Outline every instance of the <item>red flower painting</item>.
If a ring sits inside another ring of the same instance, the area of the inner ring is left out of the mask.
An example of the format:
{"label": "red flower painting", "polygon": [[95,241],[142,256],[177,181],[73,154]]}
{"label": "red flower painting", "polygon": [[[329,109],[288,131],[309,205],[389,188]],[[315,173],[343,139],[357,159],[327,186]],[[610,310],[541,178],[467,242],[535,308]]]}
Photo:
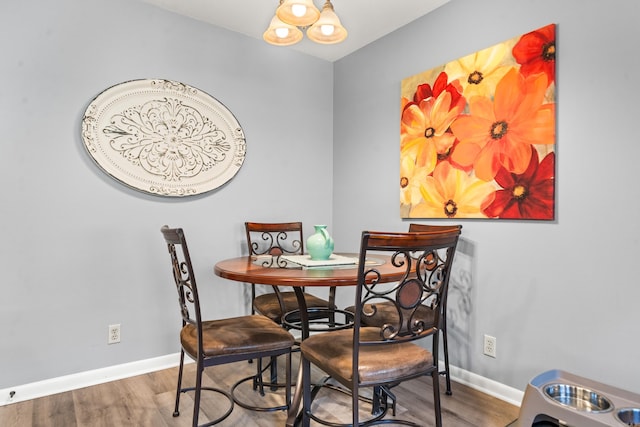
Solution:
{"label": "red flower painting", "polygon": [[556,54],[555,25],[551,24],[540,29],[523,35],[517,42],[512,51],[513,57],[520,66],[521,75],[528,76],[541,73],[546,74],[549,84],[555,83],[555,60]]}
{"label": "red flower painting", "polygon": [[546,220],[553,219],[555,152],[548,153],[542,161],[538,163],[538,152],[532,148],[532,153],[528,168],[521,174],[513,174],[503,167],[498,172],[495,180],[502,188],[486,198],[481,209],[488,218],[521,219],[525,218]]}
{"label": "red flower painting", "polygon": [[[555,23],[403,80],[401,101],[400,150],[401,216],[405,218],[473,218],[551,220],[555,219],[555,95],[556,91],[555,66],[556,58]],[[457,188],[456,197],[464,193],[462,209],[441,209],[444,188]],[[447,161],[445,169],[439,166]]]}

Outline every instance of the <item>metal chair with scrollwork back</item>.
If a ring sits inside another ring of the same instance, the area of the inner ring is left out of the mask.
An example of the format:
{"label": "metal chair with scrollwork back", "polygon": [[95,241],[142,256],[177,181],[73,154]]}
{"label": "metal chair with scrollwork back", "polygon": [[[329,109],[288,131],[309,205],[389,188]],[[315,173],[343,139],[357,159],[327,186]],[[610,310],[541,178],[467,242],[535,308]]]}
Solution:
{"label": "metal chair with scrollwork back", "polygon": [[[175,406],[173,417],[179,416],[180,393],[195,391],[192,423],[194,427],[198,426],[200,407],[201,391],[206,390],[215,392],[226,397],[229,402],[229,407],[225,413],[214,420],[206,423],[200,427],[214,425],[227,418],[232,412],[235,403],[243,407],[261,411],[286,410],[291,400],[290,378],[291,374],[291,349],[294,344],[294,338],[290,333],[262,315],[249,315],[225,319],[203,320],[201,316],[199,295],[195,277],[184,233],[181,228],[170,228],[165,225],[161,230],[169,252],[182,321],[180,336],[181,347]],[[246,379],[239,381],[228,392],[219,388],[202,386],[203,371],[207,367],[265,357],[274,357],[286,354],[286,384],[284,404],[273,407],[252,407],[235,398],[234,391],[239,384],[243,383]],[[194,387],[182,387],[184,359],[185,353],[196,361],[196,378]]]}
{"label": "metal chair with scrollwork back", "polygon": [[[445,376],[446,384],[446,394],[451,396],[452,392],[450,374],[448,345],[447,328],[447,307],[448,291],[443,296],[441,307],[441,324],[440,331],[442,331],[444,363],[445,369],[439,373]],[[374,315],[362,318],[366,326],[379,326],[396,316],[396,312],[390,303],[378,303],[376,311]],[[463,225],[436,225],[412,223],[409,226],[409,232],[436,232],[461,230]],[[423,307],[425,316],[432,315],[431,310],[427,307]],[[346,309],[353,312],[353,306]]]}
{"label": "metal chair with scrollwork back", "polygon": [[[447,310],[448,290],[447,286],[447,291],[443,295],[441,307],[441,322],[440,331],[442,332],[443,344],[443,351],[445,367],[444,371],[439,373],[445,375],[446,385],[446,395],[452,395],[449,361],[447,329]],[[463,225],[436,225],[412,223],[409,226],[409,232],[430,232],[453,231],[457,230],[461,231]]]}
{"label": "metal chair with scrollwork back", "polygon": [[[259,257],[259,261],[263,267],[272,268],[286,268],[286,263],[280,256],[285,255],[299,255],[304,253],[303,228],[301,222],[261,223],[254,222],[245,222],[246,239],[250,256]],[[278,324],[283,325],[283,316],[299,309],[298,302],[294,291],[281,289],[277,286],[271,286],[272,292],[256,295],[256,284],[251,284],[251,310],[266,316]],[[331,309],[335,308],[335,287],[329,287],[329,301],[305,292],[304,296],[307,306],[310,310],[316,308]],[[264,384],[262,380],[262,372],[267,369],[262,367],[261,361],[258,362],[255,386],[259,387],[261,391]],[[271,381],[272,387],[277,381],[277,375],[276,360],[272,357],[271,364]]]}
{"label": "metal chair with scrollwork back", "polygon": [[[420,427],[425,424],[405,419],[387,418],[388,400],[382,390],[406,380],[428,375],[432,377],[435,418],[435,425],[441,427],[438,361],[439,329],[441,325],[441,305],[446,292],[460,229],[437,232],[410,232],[404,233],[362,232],[355,303],[355,324],[353,329],[310,336],[300,344],[303,372],[303,396],[302,427],[308,427],[311,420],[327,425],[361,425],[398,424]],[[352,395],[352,420],[343,424],[343,420],[321,419],[312,412],[313,393],[310,378],[312,364],[328,374]],[[382,283],[376,267],[365,263],[367,257],[383,253],[391,256],[391,263],[403,271],[403,279],[394,283]],[[397,314],[378,326],[368,326],[365,318],[374,316],[379,303],[392,305]],[[368,420],[360,422],[361,388],[373,388],[372,413]],[[431,352],[416,342],[424,339],[431,339]],[[429,307],[432,313],[424,314],[423,306]]]}

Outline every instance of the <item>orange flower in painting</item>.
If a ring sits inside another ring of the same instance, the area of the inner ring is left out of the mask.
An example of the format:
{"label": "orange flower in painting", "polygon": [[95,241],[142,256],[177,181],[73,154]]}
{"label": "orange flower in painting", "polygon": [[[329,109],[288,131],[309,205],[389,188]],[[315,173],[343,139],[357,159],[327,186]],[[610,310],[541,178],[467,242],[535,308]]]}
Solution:
{"label": "orange flower in painting", "polygon": [[519,175],[510,173],[503,168],[499,170],[496,176],[496,182],[503,188],[491,195],[491,197],[483,203],[483,211],[488,217],[510,219],[542,219],[546,220],[553,219],[554,209],[554,181],[555,153],[551,152],[539,163],[537,151],[532,147],[532,154],[529,166],[523,174]]}
{"label": "orange flower in painting", "polygon": [[490,184],[470,176],[463,171],[452,167],[448,162],[441,162],[435,169],[432,176],[427,176],[420,189],[423,201],[412,208],[411,217],[434,218],[472,218],[485,217],[480,208],[481,202],[490,198],[495,188]]}
{"label": "orange flower in painting", "polygon": [[410,100],[405,97],[401,97],[401,106],[400,111],[404,111],[405,107],[406,109],[407,104],[409,104]]}
{"label": "orange flower in painting", "polygon": [[555,144],[555,104],[542,104],[547,86],[547,79],[545,74],[524,77],[513,67],[496,86],[494,99],[483,97],[470,98],[469,105],[470,115],[460,116],[451,126],[451,130],[460,141],[452,155],[452,161],[464,167],[473,165],[476,176],[485,181],[492,181],[501,166],[508,171],[520,175],[527,169],[531,156],[531,144]]}
{"label": "orange flower in painting", "polygon": [[556,55],[555,32],[555,24],[550,24],[540,29],[526,34],[521,37],[512,50],[513,57],[521,66],[520,71],[525,77],[533,74],[544,73],[547,75],[549,85],[555,81],[555,61]]}
{"label": "orange flower in painting", "polygon": [[445,155],[439,155],[439,161],[449,161],[453,167],[459,169],[463,170],[468,174],[473,171],[473,165],[462,165],[456,162],[453,157],[452,154],[457,148],[459,144],[459,140],[456,138],[453,145],[449,152]]}
{"label": "orange flower in painting", "polygon": [[450,125],[460,113],[460,106],[451,107],[451,93],[444,91],[436,98],[430,98],[422,100],[417,104],[413,103],[408,104],[402,113],[401,124],[401,157],[408,156],[414,160],[417,167],[426,167],[427,173],[431,173],[437,164],[438,154],[446,154],[453,144],[455,138],[448,130]]}

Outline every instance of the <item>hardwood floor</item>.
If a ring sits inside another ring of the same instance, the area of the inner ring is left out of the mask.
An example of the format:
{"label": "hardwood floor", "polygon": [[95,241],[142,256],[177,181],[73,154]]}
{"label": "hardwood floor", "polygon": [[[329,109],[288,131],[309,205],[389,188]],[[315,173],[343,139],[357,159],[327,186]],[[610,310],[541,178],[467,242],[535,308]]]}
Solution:
{"label": "hardwood floor", "polygon": [[[147,427],[187,427],[191,425],[193,402],[189,393],[181,396],[181,416],[172,417],[177,375],[177,367],[112,382],[0,407],[0,427],[115,427],[124,426]],[[454,382],[452,397],[441,392],[443,426],[460,427],[504,427],[517,418],[518,408],[510,404]],[[398,399],[398,417],[411,418],[426,427],[434,425],[431,378],[422,378],[407,382],[393,389]],[[218,425],[222,427],[237,426],[258,426],[262,427],[285,426],[286,415],[283,411],[273,412],[259,412],[247,410],[236,405],[231,416]],[[322,390],[315,401],[313,409],[321,416],[346,422],[350,416],[350,398],[334,391]],[[256,365],[240,362],[235,364],[205,369],[205,383],[227,389],[238,380],[253,373]],[[204,392],[201,406],[200,423],[208,421],[207,416],[216,417],[226,410],[226,403],[216,395]],[[250,382],[242,386],[240,395],[249,402],[284,402],[281,392],[269,393],[263,398],[251,390]],[[193,381],[195,364],[185,366],[185,385]],[[314,380],[319,380],[321,375],[314,375]],[[441,390],[444,390],[444,382],[441,378]]]}

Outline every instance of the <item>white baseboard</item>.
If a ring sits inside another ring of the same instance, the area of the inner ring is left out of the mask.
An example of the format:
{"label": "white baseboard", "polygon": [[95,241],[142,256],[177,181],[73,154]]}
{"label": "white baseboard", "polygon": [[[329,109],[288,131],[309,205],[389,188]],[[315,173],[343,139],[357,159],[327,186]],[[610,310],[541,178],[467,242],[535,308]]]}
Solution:
{"label": "white baseboard", "polygon": [[[179,353],[168,355],[87,371],[77,373],[22,385],[4,389],[0,389],[0,406],[72,390],[99,384],[177,366],[179,362]],[[185,362],[192,362],[190,358],[185,358]]]}
{"label": "white baseboard", "polygon": [[524,393],[525,392],[495,381],[454,366],[450,365],[450,373],[452,380],[465,385],[516,406],[520,407]]}
{"label": "white baseboard", "polygon": [[[103,383],[177,366],[179,361],[179,353],[92,370],[22,385],[4,389],[0,389],[0,406],[6,405]],[[450,366],[451,378],[455,381],[502,400],[520,407],[524,392],[454,366]],[[191,363],[192,359],[186,358],[185,362]]]}

